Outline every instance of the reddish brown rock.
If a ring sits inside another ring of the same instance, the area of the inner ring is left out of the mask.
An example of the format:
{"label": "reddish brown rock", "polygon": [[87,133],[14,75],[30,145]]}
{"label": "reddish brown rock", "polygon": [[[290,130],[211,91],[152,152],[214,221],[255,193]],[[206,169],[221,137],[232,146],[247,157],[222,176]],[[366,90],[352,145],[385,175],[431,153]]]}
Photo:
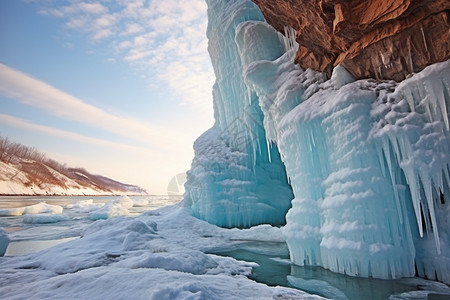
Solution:
{"label": "reddish brown rock", "polygon": [[305,68],[309,68],[330,73],[334,65],[341,64],[357,78],[376,78],[400,80],[404,79],[408,74],[422,70],[426,66],[436,62],[444,61],[450,58],[450,1],[445,0],[278,0],[253,0],[260,8],[268,22],[279,31],[284,33],[284,26],[290,26],[297,31],[297,40],[300,45],[295,61]]}

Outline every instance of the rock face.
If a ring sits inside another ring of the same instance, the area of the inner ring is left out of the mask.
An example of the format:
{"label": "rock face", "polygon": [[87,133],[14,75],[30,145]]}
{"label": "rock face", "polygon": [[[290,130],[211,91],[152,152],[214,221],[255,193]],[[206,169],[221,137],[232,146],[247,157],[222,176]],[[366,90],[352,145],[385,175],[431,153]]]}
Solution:
{"label": "rock face", "polygon": [[446,0],[288,0],[252,0],[259,6],[267,21],[280,32],[284,33],[284,27],[289,26],[297,31],[296,39],[300,46],[295,61],[303,68],[310,68],[330,74],[333,67],[339,64],[343,66],[356,78],[372,78],[402,80],[409,74],[414,73],[433,63],[448,60],[450,56],[450,1]]}

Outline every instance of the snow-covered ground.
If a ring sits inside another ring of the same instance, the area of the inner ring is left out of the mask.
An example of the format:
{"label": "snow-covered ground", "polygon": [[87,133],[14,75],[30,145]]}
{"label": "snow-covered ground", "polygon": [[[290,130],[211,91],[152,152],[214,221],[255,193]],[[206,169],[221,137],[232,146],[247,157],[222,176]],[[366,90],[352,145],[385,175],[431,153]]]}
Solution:
{"label": "snow-covered ground", "polygon": [[247,278],[256,264],[207,253],[219,249],[229,249],[245,240],[282,241],[280,228],[264,225],[245,230],[233,229],[223,229],[192,217],[187,209],[179,205],[175,205],[144,213],[137,217],[118,217],[98,220],[84,230],[81,237],[45,250],[25,256],[4,257],[0,259],[0,267],[2,271],[0,278],[0,293],[4,299],[245,299],[318,299],[299,290],[281,287],[270,287],[253,281]]}
{"label": "snow-covered ground", "polygon": [[[0,258],[0,294],[2,299],[319,299],[320,297],[306,294],[303,290],[332,298],[353,299],[347,288],[334,284],[344,279],[353,281],[341,274],[331,281],[321,277],[301,277],[287,259],[269,258],[274,262],[292,269],[286,279],[292,287],[272,287],[253,281],[256,263],[237,260],[222,254],[242,249],[274,257],[286,251],[281,227],[262,225],[246,229],[224,229],[208,223],[191,216],[191,211],[182,204],[167,206],[151,211],[151,205],[163,205],[172,199],[161,197],[121,197],[102,203],[92,199],[80,200],[66,205],[46,204],[42,203],[19,208],[2,209],[4,214],[13,210],[26,212],[28,214],[2,217],[0,223],[10,222],[12,227],[5,227],[9,234],[0,231],[0,243],[10,238],[14,249],[9,248],[11,255]],[[450,289],[444,284],[413,278],[401,283],[411,287],[397,292],[393,288],[391,299],[409,299],[416,296],[426,298],[428,294],[450,294]],[[50,243],[64,241],[60,244],[31,254],[21,255],[19,248],[28,242],[36,248],[35,238],[40,237]],[[96,216],[112,207],[122,206],[121,211],[127,215],[104,214],[102,219],[96,221]],[[23,230],[15,231],[19,226],[14,221],[23,223]],[[140,214],[132,213],[137,209],[144,212]],[[381,284],[375,280],[370,285]],[[389,281],[380,282],[388,286]]]}

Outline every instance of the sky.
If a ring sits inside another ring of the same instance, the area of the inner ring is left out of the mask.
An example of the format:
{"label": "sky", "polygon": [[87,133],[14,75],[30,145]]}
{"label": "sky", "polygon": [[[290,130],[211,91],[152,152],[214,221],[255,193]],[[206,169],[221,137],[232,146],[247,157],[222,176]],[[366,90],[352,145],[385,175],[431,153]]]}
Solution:
{"label": "sky", "polygon": [[193,158],[192,144],[199,135],[213,125],[212,99],[211,90],[215,79],[207,50],[206,29],[207,25],[206,4],[203,0],[1,0],[0,5],[0,135],[44,152],[47,156],[71,167],[83,167],[92,173],[143,187],[151,194],[166,194],[169,181],[175,176],[188,170]]}

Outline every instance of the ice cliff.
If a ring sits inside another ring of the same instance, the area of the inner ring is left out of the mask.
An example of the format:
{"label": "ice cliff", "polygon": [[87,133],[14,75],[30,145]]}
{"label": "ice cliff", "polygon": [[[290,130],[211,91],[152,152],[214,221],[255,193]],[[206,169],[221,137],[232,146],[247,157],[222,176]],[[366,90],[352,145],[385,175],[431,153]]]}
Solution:
{"label": "ice cliff", "polygon": [[450,90],[450,61],[435,64],[401,82],[370,79],[357,81],[341,65],[334,68],[330,79],[324,74],[293,64],[298,48],[294,31],[287,28],[284,37],[267,24],[257,6],[248,0],[207,0],[209,23],[208,29],[209,49],[216,76],[216,83],[213,88],[215,125],[194,143],[195,155],[186,185],[185,202],[191,209],[194,216],[221,226],[238,227],[263,223],[286,224],[283,231],[293,263],[300,265],[319,265],[336,272],[362,277],[395,278],[417,275],[450,283],[450,137],[449,128]]}
{"label": "ice cliff", "polygon": [[[277,146],[267,139],[263,123],[263,114],[255,91],[245,84],[243,74],[244,64],[239,54],[238,46],[235,42],[236,29],[239,24],[250,19],[263,20],[263,16],[251,1],[207,1],[208,5],[209,24],[208,28],[209,50],[217,80],[213,88],[215,126],[205,133],[194,143],[195,157],[187,177],[185,199],[195,216],[217,225],[228,227],[245,227],[263,223],[284,224],[286,214],[291,205],[292,192],[288,184],[284,166],[281,160]],[[277,34],[272,47],[258,49],[258,53],[267,59],[275,59],[284,53],[284,46],[276,43],[279,41]]]}

